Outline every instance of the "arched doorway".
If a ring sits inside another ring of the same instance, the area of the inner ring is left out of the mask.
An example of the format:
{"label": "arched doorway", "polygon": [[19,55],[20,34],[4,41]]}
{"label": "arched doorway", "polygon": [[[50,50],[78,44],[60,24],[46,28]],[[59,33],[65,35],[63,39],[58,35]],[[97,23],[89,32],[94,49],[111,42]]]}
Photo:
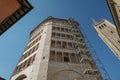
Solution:
{"label": "arched doorway", "polygon": [[24,80],[28,77],[27,76],[23,74],[21,75],[14,80]]}
{"label": "arched doorway", "polygon": [[62,70],[60,71],[55,73],[50,77],[51,78],[47,80],[84,80],[84,79],[83,75],[73,70]]}

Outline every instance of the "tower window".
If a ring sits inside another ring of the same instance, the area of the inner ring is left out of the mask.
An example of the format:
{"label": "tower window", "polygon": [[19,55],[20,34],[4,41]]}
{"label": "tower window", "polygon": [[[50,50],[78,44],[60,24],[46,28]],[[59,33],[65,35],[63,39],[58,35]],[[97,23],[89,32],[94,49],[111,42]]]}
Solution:
{"label": "tower window", "polygon": [[66,42],[62,42],[62,47],[65,48],[66,48],[66,44],[67,46]]}
{"label": "tower window", "polygon": [[102,28],[105,28],[103,27],[105,26],[101,25]]}
{"label": "tower window", "polygon": [[55,61],[55,51],[50,51],[50,61]]}
{"label": "tower window", "polygon": [[43,59],[45,59],[45,56],[43,56]]}
{"label": "tower window", "polygon": [[98,27],[101,29],[102,29],[100,26]]}
{"label": "tower window", "polygon": [[75,53],[71,53],[70,58],[71,58],[71,62],[74,63],[76,63],[77,62]]}
{"label": "tower window", "polygon": [[57,57],[56,55],[57,59],[58,62],[62,62],[62,52],[57,52]]}
{"label": "tower window", "polygon": [[106,28],[106,24],[102,24],[105,26]]}
{"label": "tower window", "polygon": [[64,62],[69,62],[69,58],[68,57],[64,57]]}

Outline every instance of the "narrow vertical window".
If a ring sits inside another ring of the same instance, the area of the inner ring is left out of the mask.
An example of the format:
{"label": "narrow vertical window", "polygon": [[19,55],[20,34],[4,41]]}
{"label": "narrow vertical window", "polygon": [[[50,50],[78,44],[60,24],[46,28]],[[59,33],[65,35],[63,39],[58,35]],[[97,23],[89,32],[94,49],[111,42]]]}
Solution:
{"label": "narrow vertical window", "polygon": [[105,26],[106,28],[106,24],[102,24]]}
{"label": "narrow vertical window", "polygon": [[102,29],[100,25],[99,27],[101,29]]}
{"label": "narrow vertical window", "polygon": [[64,62],[69,62],[69,58],[68,57],[64,57]]}
{"label": "narrow vertical window", "polygon": [[55,51],[50,51],[50,61],[55,61]]}
{"label": "narrow vertical window", "polygon": [[69,55],[67,54],[70,54],[66,52],[62,55],[64,55],[63,60],[64,58],[64,62],[69,62]]}

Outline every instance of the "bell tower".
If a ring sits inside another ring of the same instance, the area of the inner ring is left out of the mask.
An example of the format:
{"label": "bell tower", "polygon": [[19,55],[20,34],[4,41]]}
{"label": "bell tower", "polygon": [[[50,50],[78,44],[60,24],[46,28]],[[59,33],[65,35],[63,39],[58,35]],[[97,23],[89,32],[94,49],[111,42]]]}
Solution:
{"label": "bell tower", "polygon": [[20,60],[17,65],[11,78],[11,80],[103,80],[99,71],[95,63],[92,58],[84,40],[84,36],[83,35],[79,29],[79,23],[73,19],[61,19],[50,17],[49,17],[46,19],[35,28],[30,34],[30,39],[27,45],[25,50],[22,55]]}

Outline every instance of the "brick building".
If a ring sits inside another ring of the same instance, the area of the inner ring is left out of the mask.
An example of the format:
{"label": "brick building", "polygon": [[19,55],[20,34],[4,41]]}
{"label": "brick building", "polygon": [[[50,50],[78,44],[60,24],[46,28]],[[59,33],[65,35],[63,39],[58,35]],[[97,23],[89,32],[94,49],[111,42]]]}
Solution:
{"label": "brick building", "polygon": [[6,80],[4,78],[0,77],[0,80]]}
{"label": "brick building", "polygon": [[17,21],[22,17],[28,12],[32,9],[32,7],[27,0],[0,0],[0,35],[3,33],[9,28]]}

